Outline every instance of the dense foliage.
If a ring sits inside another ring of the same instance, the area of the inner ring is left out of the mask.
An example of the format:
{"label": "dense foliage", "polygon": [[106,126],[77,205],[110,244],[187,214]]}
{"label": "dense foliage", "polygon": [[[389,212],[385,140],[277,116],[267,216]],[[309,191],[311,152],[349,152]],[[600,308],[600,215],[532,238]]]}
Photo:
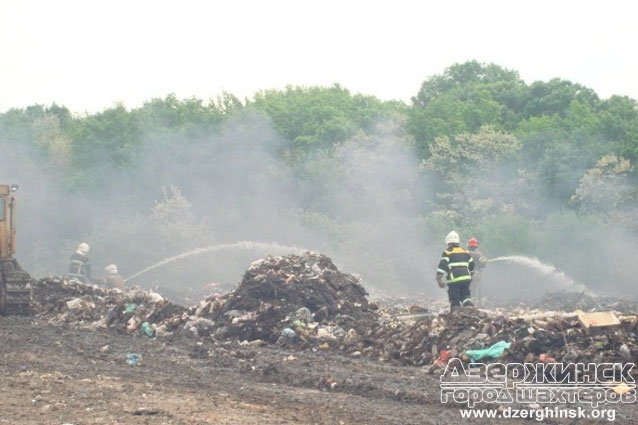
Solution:
{"label": "dense foliage", "polygon": [[[621,95],[602,100],[591,89],[560,79],[526,84],[515,71],[473,61],[454,65],[424,82],[409,104],[381,101],[372,96],[353,94],[343,87],[293,87],[259,92],[244,102],[227,93],[207,103],[199,99],[178,99],[173,95],[151,100],[136,110],[117,105],[98,114],[74,116],[63,105],[35,106],[0,113],[3,183],[20,183],[22,200],[20,238],[24,265],[35,273],[63,274],[67,257],[77,242],[90,240],[98,267],[113,261],[131,272],[187,250],[242,240],[268,241],[326,251],[379,289],[396,288],[430,291],[430,278],[446,233],[454,227],[465,237],[476,236],[492,257],[515,254],[534,256],[553,264],[595,289],[610,279],[629,289],[634,267],[623,244],[636,244],[638,200],[638,101]],[[220,264],[209,261],[205,279],[240,280],[221,271]],[[188,274],[188,267],[175,264],[173,281]],[[224,258],[226,265],[243,262],[243,258]]]}

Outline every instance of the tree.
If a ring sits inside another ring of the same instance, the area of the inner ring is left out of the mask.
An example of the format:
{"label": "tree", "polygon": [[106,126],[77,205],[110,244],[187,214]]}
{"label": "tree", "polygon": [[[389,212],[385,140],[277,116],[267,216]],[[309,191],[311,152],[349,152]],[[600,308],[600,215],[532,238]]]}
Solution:
{"label": "tree", "polygon": [[423,156],[428,157],[430,153],[428,148],[436,137],[443,136],[452,138],[462,133],[476,133],[483,126],[488,125],[499,129],[514,128],[519,119],[519,113],[517,109],[526,99],[525,85],[516,72],[510,71],[493,64],[481,64],[476,61],[472,61],[462,64],[457,64],[449,68],[441,75],[433,77],[423,83],[419,92],[413,99],[408,126]]}
{"label": "tree", "polygon": [[521,168],[526,170],[527,175],[536,182],[533,189],[538,203],[542,205],[547,214],[552,207],[559,209],[567,205],[569,200],[586,170],[592,166],[608,147],[601,142],[604,138],[600,131],[599,117],[592,107],[577,100],[572,100],[570,104],[559,113],[529,118],[521,123],[515,134],[523,143],[521,154]]}
{"label": "tree", "polygon": [[298,87],[288,86],[284,91],[268,90],[255,93],[254,100],[247,105],[266,114],[272,121],[276,130],[291,142],[291,155],[295,157],[296,151],[307,152],[313,150],[327,148],[352,136],[361,129],[365,131],[371,128],[377,120],[396,112],[396,103],[384,103],[371,96],[353,95],[346,89],[338,85],[327,88],[323,87]]}
{"label": "tree", "polygon": [[53,171],[63,171],[67,169],[71,162],[71,147],[70,138],[62,130],[60,120],[60,116],[56,114],[46,114],[44,117],[34,120],[32,124],[35,140],[35,144],[39,147],[47,154],[48,161],[43,165]]}
{"label": "tree", "polygon": [[142,135],[138,120],[135,114],[129,113],[122,104],[96,115],[89,116],[78,122],[73,131],[71,143],[73,156],[72,161],[73,167],[69,182],[71,186],[89,188],[93,189],[111,181],[114,170],[125,170],[128,164],[133,163],[135,150],[141,143]]}
{"label": "tree", "polygon": [[463,98],[463,93],[469,94],[467,89],[478,86],[489,88],[492,92],[492,98],[505,100],[512,87],[522,87],[524,83],[517,72],[508,70],[494,64],[483,64],[475,60],[460,64],[456,64],[446,69],[442,75],[437,75],[423,82],[417,95],[411,99],[414,107],[425,107],[431,101],[445,94],[455,92],[459,98]]}
{"label": "tree", "polygon": [[364,221],[372,217],[376,219],[381,215],[394,217],[408,212],[414,212],[420,207],[417,200],[419,172],[418,161],[414,154],[411,139],[404,134],[400,120],[390,120],[377,124],[371,132],[360,131],[348,140],[335,145],[332,149],[320,152],[304,164],[305,185],[301,192],[306,199],[305,205],[310,205],[342,220],[355,220]]}
{"label": "tree", "polygon": [[557,114],[562,117],[574,100],[593,109],[599,104],[600,100],[594,91],[583,86],[572,82],[555,78],[548,82],[536,81],[530,85],[527,101],[523,106],[522,114],[525,118],[542,116],[547,115],[551,116]]}
{"label": "tree", "polygon": [[170,133],[174,134],[180,132],[200,134],[221,123],[226,115],[244,107],[239,100],[231,94],[225,93],[217,98],[217,102],[206,104],[200,99],[194,98],[180,100],[173,94],[168,95],[164,99],[156,98],[144,103],[143,107],[133,112],[138,118],[141,126],[156,134],[165,133]]}
{"label": "tree", "polygon": [[41,105],[34,105],[23,110],[13,109],[0,116],[0,148],[2,152],[3,163],[2,170],[9,175],[13,175],[12,179],[20,177],[31,180],[31,176],[47,174],[51,173],[50,178],[61,175],[69,163],[70,152],[68,131],[70,116],[67,109],[52,106],[53,113]]}
{"label": "tree", "polygon": [[439,175],[442,185],[439,189],[439,210],[449,210],[458,212],[462,216],[471,216],[475,219],[480,216],[497,213],[516,211],[516,185],[518,178],[515,158],[521,147],[520,141],[512,135],[498,131],[489,126],[485,126],[476,134],[466,133],[452,138],[439,136],[430,147],[431,156],[422,163],[425,170],[434,171]]}
{"label": "tree", "polygon": [[[594,167],[588,170],[580,181],[579,185],[571,199],[572,204],[576,205],[580,212],[586,214],[601,214],[609,217],[614,221],[621,221],[626,223],[635,222],[636,214],[634,213],[638,199],[638,191],[636,187],[636,179],[631,177],[635,169],[628,159],[614,155],[606,155],[601,158]],[[627,216],[630,211],[631,215]]]}
{"label": "tree", "polygon": [[609,150],[635,162],[638,161],[638,102],[628,97],[613,96],[601,104],[598,113],[600,125],[600,131],[603,138],[609,141]]}

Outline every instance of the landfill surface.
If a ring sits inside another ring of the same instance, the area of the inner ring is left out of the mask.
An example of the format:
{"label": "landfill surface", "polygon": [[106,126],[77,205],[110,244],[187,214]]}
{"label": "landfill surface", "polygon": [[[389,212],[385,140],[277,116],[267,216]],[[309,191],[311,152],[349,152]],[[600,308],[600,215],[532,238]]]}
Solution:
{"label": "landfill surface", "polygon": [[[581,363],[635,364],[638,351],[638,307],[630,301],[597,297],[576,293],[555,293],[523,303],[459,309],[450,312],[445,303],[424,298],[370,295],[355,276],[338,270],[329,257],[311,251],[301,255],[267,257],[251,263],[238,286],[227,292],[209,293],[191,308],[179,305],[157,292],[132,286],[123,291],[51,277],[33,283],[33,315],[0,317],[1,395],[0,424],[51,425],[118,424],[455,424],[465,421],[483,424],[521,424],[522,418],[462,419],[458,410],[467,406],[441,400],[441,379],[449,360],[526,364]],[[636,403],[617,403],[600,408],[614,409],[614,423],[635,425],[638,414]],[[483,401],[471,408],[502,412],[507,406],[535,410],[544,405]],[[594,424],[611,420],[580,418],[544,418],[546,424]],[[579,407],[571,402],[552,404],[551,408]],[[490,351],[492,357],[474,358]],[[625,378],[622,385],[634,384]]]}

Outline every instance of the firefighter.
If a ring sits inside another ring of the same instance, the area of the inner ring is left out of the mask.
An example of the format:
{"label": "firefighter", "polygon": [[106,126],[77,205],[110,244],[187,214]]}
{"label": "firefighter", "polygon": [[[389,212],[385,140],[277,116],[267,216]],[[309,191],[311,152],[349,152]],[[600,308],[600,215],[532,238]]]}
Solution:
{"label": "firefighter", "polygon": [[123,277],[119,274],[117,265],[111,264],[105,267],[106,276],[104,278],[104,283],[107,288],[123,290],[124,289],[125,281]]}
{"label": "firefighter", "polygon": [[452,310],[459,307],[473,306],[470,291],[470,284],[472,280],[472,275],[475,266],[472,258],[466,250],[460,246],[460,239],[457,231],[452,231],[444,238],[448,248],[443,252],[437,268],[436,279],[440,288],[448,287],[448,296]]}
{"label": "firefighter", "polygon": [[67,277],[73,280],[77,280],[83,283],[91,282],[91,267],[88,255],[90,248],[88,244],[82,241],[78,246],[75,252],[71,257]]}
{"label": "firefighter", "polygon": [[474,236],[468,240],[467,244],[468,252],[472,257],[475,265],[475,269],[473,275],[472,282],[470,287],[472,299],[476,301],[478,306],[481,306],[481,287],[482,269],[486,266],[488,261],[482,251],[478,249],[479,242]]}

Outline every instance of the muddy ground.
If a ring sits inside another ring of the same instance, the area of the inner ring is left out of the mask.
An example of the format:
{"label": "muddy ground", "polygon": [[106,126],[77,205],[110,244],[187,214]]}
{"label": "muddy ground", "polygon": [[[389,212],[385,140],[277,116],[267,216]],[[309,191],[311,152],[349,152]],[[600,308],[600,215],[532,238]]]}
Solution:
{"label": "muddy ground", "polygon": [[[530,420],[516,419],[473,420],[461,419],[458,405],[441,404],[438,374],[429,374],[426,367],[405,366],[391,361],[378,361],[317,350],[299,350],[292,347],[254,346],[201,340],[182,334],[161,338],[148,338],[138,334],[129,335],[107,329],[88,329],[71,324],[49,322],[44,317],[0,317],[0,395],[1,401],[0,424],[45,425],[136,424],[456,424],[461,422],[510,424],[530,423]],[[638,411],[635,405],[616,405],[615,424],[635,424]],[[544,424],[609,423],[609,421],[581,419],[545,419]],[[129,352],[140,353],[142,357],[137,367],[126,363]]]}

